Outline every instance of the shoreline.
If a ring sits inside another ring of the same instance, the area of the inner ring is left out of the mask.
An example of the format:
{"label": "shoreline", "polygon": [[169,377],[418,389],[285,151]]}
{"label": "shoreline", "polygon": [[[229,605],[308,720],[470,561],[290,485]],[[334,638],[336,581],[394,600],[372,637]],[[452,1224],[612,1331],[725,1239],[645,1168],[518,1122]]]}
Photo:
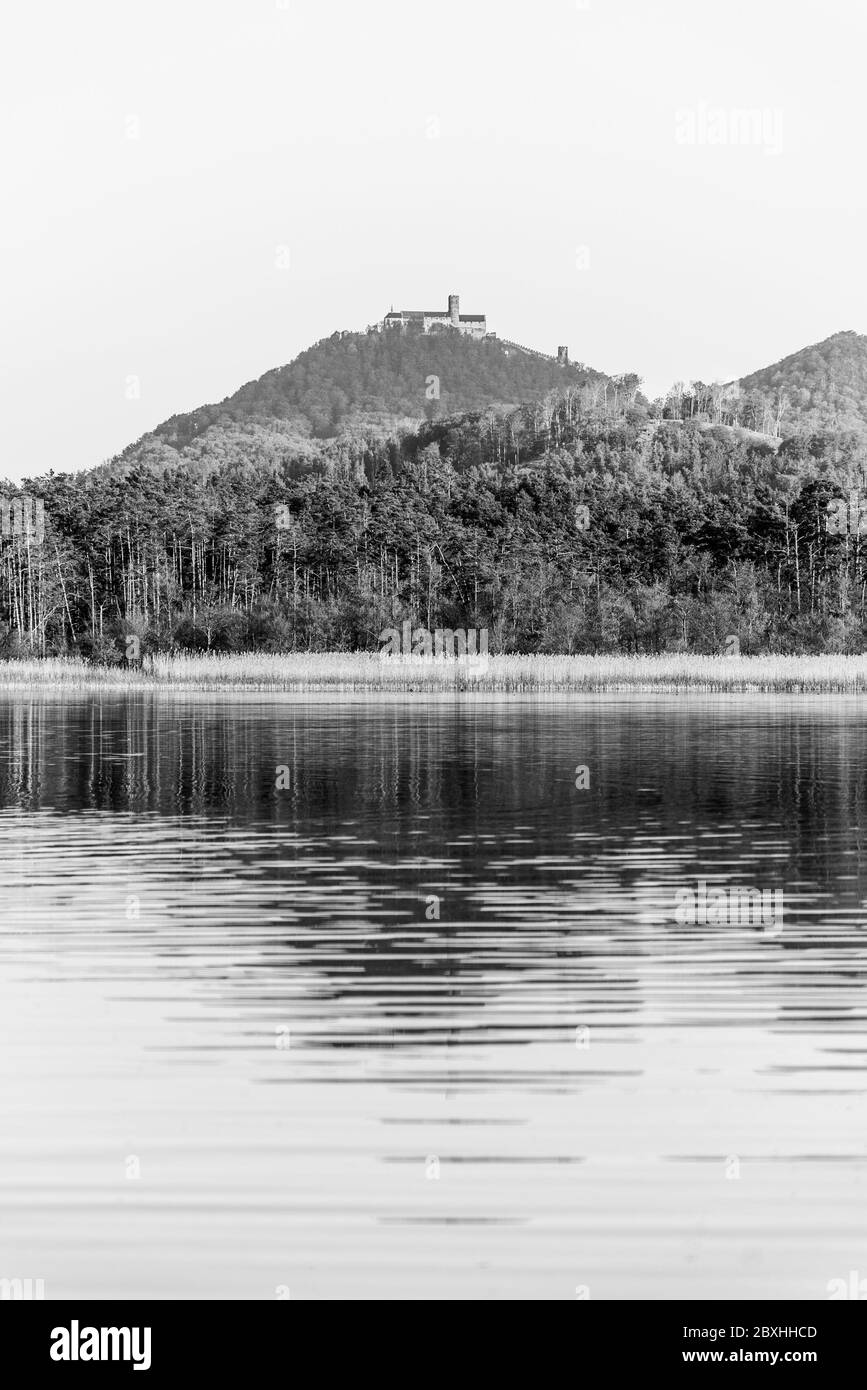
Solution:
{"label": "shoreline", "polygon": [[257,652],[223,656],[187,654],[145,656],[140,665],[97,665],[76,658],[54,657],[0,662],[0,692],[47,689],[86,692],[186,691],[309,694],[629,694],[867,694],[867,654],[811,656],[699,656],[679,653],[656,656],[493,656],[482,658],[381,657],[378,653],[356,652],[274,654]]}

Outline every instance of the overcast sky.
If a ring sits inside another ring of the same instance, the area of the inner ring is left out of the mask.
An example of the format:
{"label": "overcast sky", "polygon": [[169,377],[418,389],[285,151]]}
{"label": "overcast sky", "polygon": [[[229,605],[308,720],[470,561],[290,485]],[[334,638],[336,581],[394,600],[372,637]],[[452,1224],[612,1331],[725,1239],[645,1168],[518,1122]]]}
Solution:
{"label": "overcast sky", "polygon": [[221,398],[338,328],[364,328],[391,307],[443,306],[450,291],[460,293],[462,312],[486,312],[491,330],[550,352],[567,342],[572,357],[609,372],[637,371],[655,395],[677,378],[731,379],[842,329],[865,329],[864,63],[867,17],[854,0],[727,0],[534,0],[366,0],[42,0],[6,8],[0,70],[3,211],[2,314],[0,321],[0,475],[13,479],[97,464],[170,415]]}

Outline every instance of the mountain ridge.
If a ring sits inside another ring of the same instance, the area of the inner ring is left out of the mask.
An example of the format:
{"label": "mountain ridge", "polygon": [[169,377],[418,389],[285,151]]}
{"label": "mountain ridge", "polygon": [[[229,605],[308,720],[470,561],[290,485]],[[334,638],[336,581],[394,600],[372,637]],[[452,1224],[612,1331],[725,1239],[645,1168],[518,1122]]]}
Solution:
{"label": "mountain ridge", "polygon": [[182,459],[208,467],[225,463],[278,465],[290,459],[301,466],[327,454],[348,434],[399,435],[435,420],[494,411],[503,415],[569,390],[577,392],[585,409],[619,414],[625,400],[645,414],[750,430],[767,437],[848,431],[867,437],[867,336],[846,329],[729,383],[673,388],[664,400],[650,403],[640,394],[641,379],[635,373],[613,376],[581,363],[562,364],[552,356],[491,336],[478,341],[450,330],[426,332],[371,327],[364,331],[339,330],[311,345],[290,362],[247,382],[223,400],[173,415],[131,443],[106,465],[170,465]]}

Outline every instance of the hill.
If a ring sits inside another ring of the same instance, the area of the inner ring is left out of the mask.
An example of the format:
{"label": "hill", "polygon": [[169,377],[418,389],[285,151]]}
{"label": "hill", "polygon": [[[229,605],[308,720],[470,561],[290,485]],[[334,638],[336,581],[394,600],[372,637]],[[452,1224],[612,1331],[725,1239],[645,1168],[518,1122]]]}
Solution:
{"label": "hill", "polygon": [[44,503],[45,547],[10,536],[0,574],[0,654],[74,652],[112,661],[135,661],[147,650],[374,650],[384,628],[485,628],[496,652],[717,652],[736,639],[744,652],[863,650],[867,644],[867,590],[858,535],[865,507],[853,494],[867,475],[865,338],[843,333],[734,384],[678,383],[665,401],[647,404],[636,376],[611,378],[494,340],[476,341],[447,331],[338,333],[218,404],[171,418],[100,469],[33,480],[29,490]]}
{"label": "hill", "polygon": [[745,377],[738,383],[742,398],[755,393],[769,401],[773,409],[782,397],[783,404],[780,425],[782,435],[796,433],[851,431],[867,434],[867,336],[851,331],[842,331],[817,344],[807,347]]}
{"label": "hill", "polygon": [[298,431],[322,438],[335,437],[346,424],[376,422],[386,427],[499,406],[513,406],[537,399],[553,389],[607,381],[603,374],[581,365],[562,366],[545,356],[512,349],[494,339],[476,341],[450,330],[432,333],[369,330],[365,332],[338,332],[312,346],[287,365],[271,371],[242,387],[225,401],[172,417],[154,430],[150,436],[179,451],[214,426],[248,425],[274,421],[292,422]]}

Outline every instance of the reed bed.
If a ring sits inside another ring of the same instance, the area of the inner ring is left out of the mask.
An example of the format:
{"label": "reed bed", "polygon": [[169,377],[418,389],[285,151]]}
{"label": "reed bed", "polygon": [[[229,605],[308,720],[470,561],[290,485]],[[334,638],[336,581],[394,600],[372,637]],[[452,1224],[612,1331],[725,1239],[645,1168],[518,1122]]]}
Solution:
{"label": "reed bed", "polygon": [[484,659],[399,657],[382,657],[377,653],[309,652],[288,654],[252,653],[225,655],[182,653],[147,655],[139,666],[99,666],[74,658],[49,658],[0,662],[0,690],[52,687],[74,690],[237,690],[298,692],[539,693],[651,692],[752,693],[861,693],[867,690],[867,655],[783,656],[706,656],[686,654],[639,656],[494,655]]}

